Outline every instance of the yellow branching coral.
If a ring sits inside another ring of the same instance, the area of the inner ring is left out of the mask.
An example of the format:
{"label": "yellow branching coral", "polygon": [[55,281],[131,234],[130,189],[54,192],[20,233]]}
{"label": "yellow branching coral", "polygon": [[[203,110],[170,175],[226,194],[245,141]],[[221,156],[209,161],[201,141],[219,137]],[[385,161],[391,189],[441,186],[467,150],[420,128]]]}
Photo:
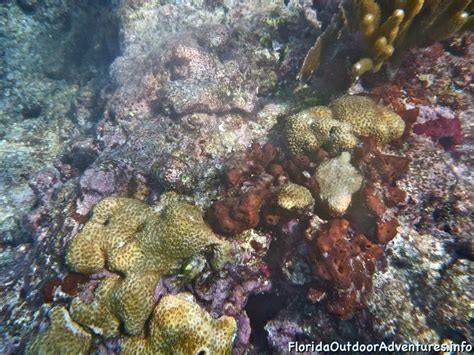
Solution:
{"label": "yellow branching coral", "polygon": [[277,204],[281,207],[288,210],[295,209],[301,209],[305,208],[314,204],[314,200],[312,196],[310,191],[306,188],[302,186],[289,182],[277,192]]}
{"label": "yellow branching coral", "polygon": [[331,103],[329,107],[317,106],[300,112],[288,118],[283,133],[289,151],[293,154],[304,154],[311,155],[318,147],[323,147],[333,154],[352,149],[357,143],[357,137],[372,137],[382,144],[398,138],[403,134],[405,126],[404,121],[394,112],[376,103],[368,97],[353,95],[355,96],[345,96]]}
{"label": "yellow branching coral", "polygon": [[51,309],[49,316],[51,324],[47,330],[33,339],[26,350],[26,354],[69,354],[73,355],[82,354],[88,354],[91,343],[91,335],[80,326],[72,320],[67,310],[63,306],[58,306]]}
{"label": "yellow branching coral", "polygon": [[132,337],[124,339],[121,346],[122,354],[176,354],[180,355],[195,354],[231,354],[233,341],[236,333],[236,322],[234,318],[228,316],[224,316],[218,319],[213,318],[195,302],[191,294],[187,293],[181,293],[176,295],[168,295],[163,297],[155,308],[153,312],[149,326],[149,335],[145,337]]}
{"label": "yellow branching coral", "polygon": [[[468,12],[472,11],[473,4],[472,0],[395,0],[391,1],[375,0],[350,0],[343,3],[331,23],[308,52],[298,77],[303,80],[307,80],[320,65],[322,52],[326,50],[336,40],[335,34],[341,34],[346,27],[351,33],[360,33],[363,43],[364,55],[352,67],[352,72],[357,78],[367,72],[377,72],[387,60],[397,65],[403,51],[411,47],[429,45],[437,41],[448,38],[458,31],[471,28],[474,21],[474,17]],[[332,42],[325,39],[332,38]]]}
{"label": "yellow branching coral", "polygon": [[152,310],[154,303],[153,295],[155,286],[161,277],[178,271],[184,260],[207,251],[213,251],[212,264],[216,267],[222,267],[231,258],[231,247],[229,243],[218,238],[204,222],[200,209],[186,202],[180,201],[178,195],[168,194],[163,197],[159,210],[155,210],[137,200],[122,198],[106,198],[95,207],[93,216],[81,232],[69,244],[66,257],[67,262],[74,271],[93,273],[105,266],[123,276],[105,279],[95,292],[93,302],[87,303],[75,298],[71,306],[71,315],[75,320],[93,331],[106,337],[118,335],[118,327],[122,321],[126,332],[133,335],[143,334],[144,325]]}

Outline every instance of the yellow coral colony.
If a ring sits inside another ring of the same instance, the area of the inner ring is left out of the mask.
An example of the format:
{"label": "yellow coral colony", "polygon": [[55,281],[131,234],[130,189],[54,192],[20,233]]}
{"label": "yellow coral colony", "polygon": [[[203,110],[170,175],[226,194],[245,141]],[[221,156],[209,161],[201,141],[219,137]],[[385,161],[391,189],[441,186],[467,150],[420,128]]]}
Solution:
{"label": "yellow coral colony", "polygon": [[284,128],[283,133],[289,151],[293,154],[313,154],[317,148],[321,147],[327,150],[333,155],[344,151],[351,150],[357,143],[357,137],[371,137],[383,144],[400,137],[403,133],[405,126],[404,121],[394,112],[376,103],[368,97],[353,95],[355,96],[346,96],[334,101],[329,107],[318,106],[307,109],[289,117]]}
{"label": "yellow coral colony", "polygon": [[91,335],[80,326],[72,320],[67,310],[63,306],[58,306],[51,309],[49,316],[51,324],[47,330],[32,340],[26,351],[27,354],[50,354],[83,355],[88,354],[91,343]]}
{"label": "yellow coral colony", "polygon": [[92,273],[106,267],[120,275],[103,280],[95,292],[93,302],[86,303],[77,298],[73,300],[70,310],[72,318],[95,333],[107,337],[119,335],[119,326],[123,322],[126,333],[133,335],[141,335],[154,305],[154,289],[160,277],[178,271],[184,260],[210,249],[214,251],[212,263],[215,267],[221,267],[230,260],[231,248],[229,243],[216,237],[210,228],[203,221],[200,209],[186,202],[181,202],[175,194],[168,194],[162,198],[162,207],[158,212],[143,203],[129,198],[105,198],[94,209],[94,214],[81,233],[72,240],[68,247],[66,261],[73,270],[85,273]]}
{"label": "yellow coral colony", "polygon": [[350,124],[353,129],[354,133],[358,136],[375,138],[379,142],[384,144],[394,139],[401,137],[405,128],[405,124],[399,115],[387,108],[376,103],[371,99],[364,96],[348,95],[340,98],[331,103],[330,107],[336,120]]}
{"label": "yellow coral colony", "polygon": [[318,38],[315,44],[308,52],[298,75],[299,79],[306,81],[319,66],[322,54],[337,41],[345,29],[353,33],[360,33],[363,43],[363,56],[352,67],[352,73],[356,78],[367,72],[377,72],[387,60],[396,65],[400,58],[400,54],[408,48],[418,46],[425,46],[448,38],[458,31],[472,28],[474,18],[468,11],[473,5],[472,0],[392,0],[388,1],[374,0],[348,0],[342,4],[327,29]]}
{"label": "yellow coral colony", "polygon": [[[347,16],[353,30],[360,30],[366,46],[366,55],[353,65],[352,70],[353,75],[357,77],[362,75],[366,72],[377,72],[385,61],[389,60],[397,62],[401,54],[405,49],[416,46],[424,46],[449,37],[463,28],[471,18],[465,10],[472,5],[472,0],[453,0],[449,1],[439,0],[398,0],[387,2],[371,0],[352,0],[348,9],[355,16]],[[389,14],[384,18],[384,13]]]}
{"label": "yellow coral colony", "polygon": [[206,311],[201,309],[199,305],[195,303],[192,295],[188,293],[179,293],[181,294],[164,296],[153,312],[149,326],[148,336],[142,337],[132,337],[125,339],[122,343],[122,354],[175,354],[179,355],[196,354],[231,354],[232,348],[232,343],[236,333],[236,322],[234,318],[226,316],[216,319],[212,318]]}
{"label": "yellow coral colony", "polygon": [[287,210],[297,209],[301,209],[313,206],[315,201],[312,196],[310,191],[305,187],[290,182],[283,186],[280,191],[277,192],[277,202],[280,207]]}

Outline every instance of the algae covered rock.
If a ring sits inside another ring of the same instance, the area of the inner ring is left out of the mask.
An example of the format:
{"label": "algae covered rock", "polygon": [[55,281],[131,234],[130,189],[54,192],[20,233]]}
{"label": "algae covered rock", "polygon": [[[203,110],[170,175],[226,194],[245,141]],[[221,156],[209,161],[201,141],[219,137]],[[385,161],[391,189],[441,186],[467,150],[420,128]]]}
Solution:
{"label": "algae covered rock", "polygon": [[329,210],[333,215],[343,215],[351,203],[352,194],[358,190],[362,184],[362,176],[350,163],[350,154],[344,151],[340,156],[329,160],[321,164],[314,176],[320,187],[320,197],[323,202],[326,203]]}
{"label": "algae covered rock", "polygon": [[279,206],[287,210],[296,209],[301,209],[305,208],[314,204],[314,200],[310,192],[307,188],[290,182],[283,187],[277,194],[277,202]]}
{"label": "algae covered rock", "polygon": [[51,324],[49,328],[43,333],[34,338],[28,347],[26,353],[31,354],[88,354],[91,343],[91,335],[80,326],[72,320],[67,310],[61,306],[52,308],[49,314]]}
{"label": "algae covered rock", "polygon": [[293,155],[302,154],[311,155],[317,148],[321,147],[334,154],[349,150],[355,147],[357,143],[357,137],[372,137],[382,144],[398,138],[403,134],[405,126],[404,121],[394,112],[376,103],[368,97],[354,95],[342,96],[328,106],[316,106],[302,111],[288,118],[283,133],[288,149]]}
{"label": "algae covered rock", "polygon": [[76,271],[89,273],[97,271],[105,266],[123,276],[105,279],[95,292],[94,299],[89,304],[75,298],[71,306],[71,313],[73,318],[96,333],[108,337],[118,335],[118,327],[122,321],[126,332],[133,335],[140,335],[154,305],[154,288],[162,276],[178,272],[184,260],[208,252],[213,252],[211,263],[215,268],[221,268],[231,257],[231,247],[229,243],[218,238],[204,222],[199,208],[179,199],[176,194],[167,194],[162,197],[161,205],[156,210],[137,200],[122,198],[106,198],[95,207],[93,217],[81,232],[69,243],[66,259],[71,268]]}
{"label": "algae covered rock", "polygon": [[149,327],[149,335],[145,337],[133,337],[125,339],[122,343],[122,354],[147,354],[151,353],[196,354],[231,354],[233,341],[237,330],[236,320],[228,316],[223,316],[217,319],[213,318],[195,302],[192,295],[188,293],[180,293],[176,295],[164,296],[154,310]]}

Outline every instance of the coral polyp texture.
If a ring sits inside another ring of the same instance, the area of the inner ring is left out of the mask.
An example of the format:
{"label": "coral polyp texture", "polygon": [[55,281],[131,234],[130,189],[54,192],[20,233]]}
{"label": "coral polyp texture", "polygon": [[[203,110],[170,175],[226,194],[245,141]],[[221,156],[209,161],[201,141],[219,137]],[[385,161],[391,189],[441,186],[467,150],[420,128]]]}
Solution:
{"label": "coral polyp texture", "polygon": [[281,190],[277,192],[277,204],[282,208],[288,210],[297,209],[301,209],[311,207],[315,202],[309,190],[303,186],[298,185],[290,182],[282,187]]}
{"label": "coral polyp texture", "polygon": [[122,321],[126,332],[133,335],[142,334],[144,325],[154,305],[154,288],[161,277],[178,271],[183,261],[193,256],[206,252],[213,252],[212,265],[219,268],[231,259],[231,248],[227,241],[219,239],[203,221],[200,209],[186,202],[180,201],[177,195],[171,193],[163,196],[158,211],[137,200],[124,198],[106,198],[95,207],[93,216],[81,232],[69,244],[66,256],[66,260],[73,270],[88,273],[96,272],[105,266],[110,270],[119,273],[121,277],[105,279],[95,292],[94,300],[88,304],[76,298],[71,305],[71,315],[81,324],[106,337],[118,335],[118,327]]}
{"label": "coral polyp texture", "polygon": [[321,57],[325,51],[330,52],[346,29],[351,35],[358,34],[362,40],[361,46],[364,56],[358,59],[352,66],[352,74],[357,77],[367,72],[378,72],[385,62],[390,61],[397,66],[402,53],[410,47],[426,46],[448,38],[459,31],[472,29],[473,18],[472,11],[472,0],[455,0],[451,1],[435,0],[412,0],[392,1],[370,0],[351,0],[340,3],[339,11],[325,30],[318,38],[315,44],[308,52],[298,75],[300,79],[307,80],[321,64]]}
{"label": "coral polyp texture", "polygon": [[378,104],[371,99],[365,96],[353,95],[346,95],[334,101],[329,105],[335,118],[339,121],[347,123],[351,125],[356,135],[360,137],[370,137],[383,144],[401,137],[405,128],[405,123],[399,115],[388,108]]}
{"label": "coral polyp texture", "polygon": [[220,354],[224,355],[232,353],[232,345],[236,334],[237,326],[235,319],[228,316],[223,316],[217,319],[213,318],[195,302],[193,296],[188,293],[180,293],[176,295],[167,295],[163,297],[155,308],[150,320],[148,336],[127,338],[121,343],[122,354],[167,354],[171,353],[183,355],[190,354]]}
{"label": "coral polyp texture", "polygon": [[314,154],[317,148],[321,147],[334,154],[335,153],[354,148],[357,143],[357,137],[372,137],[382,144],[401,137],[405,128],[405,124],[401,117],[394,112],[365,96],[353,95],[346,95],[332,102],[329,107],[317,106],[302,111],[288,118],[283,133],[288,148],[292,154]]}
{"label": "coral polyp texture", "polygon": [[107,263],[112,263],[117,250],[129,241],[133,239],[140,229],[144,227],[146,220],[151,218],[153,214],[152,210],[147,205],[140,201],[127,198],[105,198],[94,207],[93,216],[78,235],[69,243],[66,255],[66,262],[73,270],[83,273],[93,273],[98,271],[105,267]]}
{"label": "coral polyp texture", "polygon": [[67,310],[61,306],[56,306],[49,311],[49,316],[51,324],[45,332],[35,337],[28,346],[26,353],[31,355],[38,354],[79,354],[84,355],[88,354],[90,350],[92,335],[72,320]]}

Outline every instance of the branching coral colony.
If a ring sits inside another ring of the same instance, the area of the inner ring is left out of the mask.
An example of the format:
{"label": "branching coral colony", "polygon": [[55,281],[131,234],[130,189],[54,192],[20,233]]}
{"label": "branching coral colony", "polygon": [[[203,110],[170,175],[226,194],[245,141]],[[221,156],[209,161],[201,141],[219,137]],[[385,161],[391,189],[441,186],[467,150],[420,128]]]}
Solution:
{"label": "branching coral colony", "polygon": [[417,46],[427,46],[437,41],[445,39],[458,31],[472,29],[474,22],[474,16],[470,14],[474,8],[473,0],[395,0],[391,1],[375,0],[349,0],[342,1],[338,12],[307,54],[297,78],[307,81],[322,63],[321,57],[337,51],[338,40],[348,32],[352,36],[362,38],[362,54],[352,66],[352,74],[357,78],[367,72],[378,72],[384,63],[388,62],[397,67],[401,56],[406,49]]}

